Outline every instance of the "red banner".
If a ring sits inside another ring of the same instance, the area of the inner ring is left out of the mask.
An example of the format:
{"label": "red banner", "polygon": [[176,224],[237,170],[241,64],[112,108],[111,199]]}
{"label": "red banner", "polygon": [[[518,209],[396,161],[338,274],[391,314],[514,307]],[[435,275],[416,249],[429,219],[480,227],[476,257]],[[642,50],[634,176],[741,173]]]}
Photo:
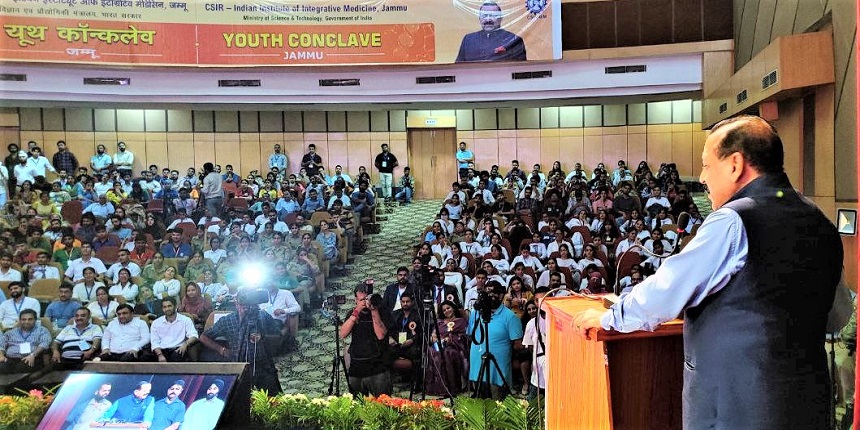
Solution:
{"label": "red banner", "polygon": [[[24,60],[29,61],[134,64],[155,64],[196,65],[195,33],[197,24],[97,21],[62,19],[4,17],[3,26],[4,33],[0,40],[0,51],[4,60]],[[178,39],[185,43],[175,43]]]}

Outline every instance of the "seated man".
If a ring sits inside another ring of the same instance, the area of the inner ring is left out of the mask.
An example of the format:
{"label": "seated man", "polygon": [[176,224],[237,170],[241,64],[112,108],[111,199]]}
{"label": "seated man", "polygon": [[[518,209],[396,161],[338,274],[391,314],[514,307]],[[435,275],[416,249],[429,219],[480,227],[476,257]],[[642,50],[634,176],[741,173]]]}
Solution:
{"label": "seated man", "polygon": [[58,268],[48,264],[52,255],[45,251],[40,251],[37,256],[37,259],[35,263],[28,265],[27,270],[29,283],[31,283],[36,280],[43,279],[62,279]]}
{"label": "seated man", "polygon": [[73,282],[77,282],[83,278],[84,268],[89,267],[93,268],[98,276],[105,273],[107,269],[102,261],[94,255],[92,247],[89,243],[83,242],[80,247],[80,258],[75,259],[68,262],[68,267],[65,273],[66,279]]}
{"label": "seated man", "polygon": [[58,289],[58,298],[50,303],[47,307],[44,315],[49,318],[54,325],[54,329],[61,329],[73,323],[73,319],[77,309],[81,306],[80,302],[71,299],[72,295],[72,286],[67,283],[62,283]]}
{"label": "seated man", "polygon": [[51,344],[52,350],[52,362],[58,364],[62,364],[64,368],[80,368],[82,363],[91,359],[96,356],[96,352],[100,347],[103,331],[101,327],[92,323],[89,309],[85,307],[78,307],[74,314],[74,324],[68,325],[63,328]]}
{"label": "seated man", "polygon": [[419,310],[414,308],[414,298],[412,293],[408,291],[402,293],[400,297],[400,308],[392,314],[392,325],[388,327],[388,342],[394,359],[393,370],[402,372],[411,370],[418,366],[416,375],[421,375],[421,352],[422,326],[420,320]]}
{"label": "seated man", "polygon": [[187,351],[189,347],[197,341],[198,335],[191,318],[176,312],[176,300],[172,297],[166,297],[161,300],[163,315],[152,322],[151,331],[151,347],[159,362],[175,362],[188,361]]}
{"label": "seated man", "polygon": [[101,359],[108,361],[142,361],[142,351],[150,342],[150,333],[148,325],[142,320],[133,316],[133,308],[126,303],[118,306],[116,310],[117,318],[111,321],[103,332]]}
{"label": "seated man", "polygon": [[177,228],[170,231],[170,240],[165,242],[161,247],[161,254],[166,258],[175,258],[179,260],[183,263],[186,263],[190,258],[193,252],[191,245],[187,242],[183,240],[183,229]]}
{"label": "seated man", "polygon": [[12,253],[4,252],[0,254],[0,281],[22,281],[22,273],[12,267],[13,258]]}
{"label": "seated man", "polygon": [[123,268],[129,269],[130,277],[140,276],[141,268],[138,264],[131,260],[130,253],[127,249],[120,249],[117,254],[118,258],[117,262],[109,267],[105,274],[105,278],[115,285],[119,280],[119,270]]}
{"label": "seated man", "polygon": [[9,284],[10,298],[0,303],[0,324],[3,330],[7,330],[16,326],[19,320],[19,316],[22,310],[29,309],[36,313],[36,319],[40,317],[41,306],[37,300],[26,296],[26,291],[22,282],[13,282]]}
{"label": "seated man", "polygon": [[360,181],[356,190],[351,194],[350,199],[352,203],[353,211],[356,212],[358,217],[365,217],[370,216],[370,213],[375,204],[375,199],[373,194],[368,189],[369,185],[367,181]]}
{"label": "seated man", "polygon": [[46,328],[36,325],[37,315],[33,309],[25,309],[19,314],[18,327],[4,333],[0,338],[0,374],[23,373],[28,373],[38,369],[42,366],[41,354],[48,351],[51,341],[51,335]]}
{"label": "seated man", "polygon": [[268,302],[259,305],[260,309],[264,310],[282,325],[281,334],[285,337],[281,347],[282,352],[285,348],[290,351],[294,346],[295,338],[298,328],[298,315],[301,313],[302,309],[292,293],[285,289],[279,289],[278,282],[269,282],[268,289]]}

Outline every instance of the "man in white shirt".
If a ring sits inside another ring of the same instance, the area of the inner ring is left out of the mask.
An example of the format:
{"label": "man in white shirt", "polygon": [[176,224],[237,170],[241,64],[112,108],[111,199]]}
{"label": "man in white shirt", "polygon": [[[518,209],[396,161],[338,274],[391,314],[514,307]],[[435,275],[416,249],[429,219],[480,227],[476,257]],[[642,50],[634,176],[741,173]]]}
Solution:
{"label": "man in white shirt", "polygon": [[298,316],[302,309],[292,293],[287,290],[281,290],[276,283],[271,282],[268,288],[268,302],[259,305],[260,309],[264,310],[272,316],[275,320],[280,321],[283,325],[282,334],[286,336],[295,336],[298,329]]}
{"label": "man in white shirt", "polygon": [[486,188],[487,184],[485,180],[481,180],[478,184],[478,186],[473,196],[473,200],[475,200],[478,204],[486,206],[491,206],[495,201],[495,199],[490,191]]}
{"label": "man in white shirt", "polygon": [[144,175],[144,180],[139,182],[142,189],[143,189],[149,193],[151,198],[157,193],[161,191],[162,187],[160,181],[156,179],[151,171],[147,171]]}
{"label": "man in white shirt", "polygon": [[119,280],[119,270],[123,268],[128,269],[132,277],[139,276],[141,271],[141,269],[139,265],[131,261],[129,251],[124,249],[118,250],[118,261],[108,268],[105,274],[106,278],[111,280],[115,285]]}
{"label": "man in white shirt", "polygon": [[646,201],[645,208],[649,215],[654,216],[656,215],[660,208],[670,209],[671,205],[668,199],[664,196],[662,196],[660,186],[652,187],[652,194],[650,198]]}
{"label": "man in white shirt", "polygon": [[464,296],[464,310],[472,311],[475,300],[477,300],[479,292],[485,288],[485,284],[487,280],[487,272],[482,269],[477,270],[475,278],[465,285],[467,289]]}
{"label": "man in white shirt", "polygon": [[224,401],[218,398],[219,392],[224,389],[225,385],[223,379],[215,379],[208,388],[205,397],[195,401],[190,405],[185,414],[185,420],[183,423],[183,428],[199,430],[214,430],[219,418],[224,407]]}
{"label": "man in white shirt", "polygon": [[335,171],[334,175],[328,177],[327,182],[329,186],[334,186],[336,180],[340,178],[344,180],[345,184],[349,187],[354,188],[354,182],[350,176],[342,171],[342,165],[335,165]]}
{"label": "man in white shirt", "polygon": [[113,163],[116,169],[123,175],[126,173],[131,173],[133,169],[134,155],[132,152],[127,150],[125,142],[120,141],[117,145],[118,150],[113,157]]}
{"label": "man in white shirt", "polygon": [[19,163],[14,166],[13,171],[16,182],[19,187],[28,180],[31,184],[35,182],[36,171],[34,170],[33,166],[28,163],[28,154],[24,151],[18,151],[18,161]]}
{"label": "man in white shirt", "polygon": [[11,298],[0,303],[0,324],[3,330],[7,330],[16,327],[18,323],[20,312],[25,309],[31,309],[35,311],[37,320],[40,316],[40,312],[41,306],[37,300],[26,296],[23,284],[20,282],[13,282],[8,286]]}
{"label": "man in white shirt", "polygon": [[116,313],[117,317],[109,323],[104,332],[102,343],[102,351],[100,356],[102,360],[130,362],[140,361],[143,348],[150,343],[150,331],[148,325],[142,320],[133,316],[133,308],[127,304],[122,304],[117,307]]}
{"label": "man in white shirt", "polygon": [[[65,276],[69,281],[76,282],[83,278],[83,270],[87,267],[92,267],[95,271],[97,275],[103,275],[107,270],[103,262],[98,258],[93,256],[92,248],[89,243],[82,243],[80,249],[81,257],[77,259],[69,261]],[[0,259],[0,267],[2,267],[2,259]]]}
{"label": "man in white shirt", "polygon": [[27,162],[32,168],[36,176],[46,177],[46,171],[50,171],[56,174],[56,169],[52,165],[48,159],[42,155],[41,148],[37,147],[33,147],[31,150],[31,154],[27,161]]}
{"label": "man in white shirt", "polygon": [[163,315],[152,322],[151,331],[151,348],[159,362],[181,362],[188,361],[188,350],[198,339],[198,335],[192,320],[188,317],[176,312],[176,300],[172,297],[166,297],[161,300]]}
{"label": "man in white shirt", "polygon": [[[5,251],[4,253],[0,254],[0,281],[22,281],[22,276],[21,272],[11,267],[13,256]],[[0,291],[0,295],[5,299],[3,295],[2,291]]]}
{"label": "man in white shirt", "polygon": [[58,268],[48,264],[51,256],[48,252],[43,251],[38,253],[36,262],[27,266],[28,274],[28,279],[30,282],[41,279],[55,279],[59,280],[62,279]]}

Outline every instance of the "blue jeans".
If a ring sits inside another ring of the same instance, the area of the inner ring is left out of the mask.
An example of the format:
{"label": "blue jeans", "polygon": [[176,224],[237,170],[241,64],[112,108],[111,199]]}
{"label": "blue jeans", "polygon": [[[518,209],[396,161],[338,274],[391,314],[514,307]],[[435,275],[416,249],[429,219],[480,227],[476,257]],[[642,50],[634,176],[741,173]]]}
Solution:
{"label": "blue jeans", "polygon": [[395,200],[399,201],[403,201],[405,203],[410,203],[412,199],[413,192],[412,189],[407,187],[408,188],[403,188],[401,191],[396,194],[395,199]]}

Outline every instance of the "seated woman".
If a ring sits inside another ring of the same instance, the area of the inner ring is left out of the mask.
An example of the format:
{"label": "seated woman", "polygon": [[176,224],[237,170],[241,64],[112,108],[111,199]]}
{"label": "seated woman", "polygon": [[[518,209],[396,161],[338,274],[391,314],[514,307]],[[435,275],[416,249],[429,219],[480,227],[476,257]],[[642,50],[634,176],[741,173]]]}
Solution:
{"label": "seated woman", "polygon": [[[514,356],[512,362],[513,368],[519,368],[523,379],[523,387],[520,394],[524,396],[528,394],[531,379],[533,354],[531,346],[524,346],[522,349],[514,351]],[[530,299],[525,305],[525,311],[520,318],[524,331],[529,321],[537,316],[538,313],[537,304],[534,299]]]}
{"label": "seated woman", "polygon": [[85,305],[95,300],[96,298],[97,288],[104,287],[104,283],[96,280],[96,273],[94,268],[90,267],[85,267],[83,270],[83,279],[77,284],[73,288],[72,298],[78,301],[83,305]]}
{"label": "seated woman", "polygon": [[143,267],[140,275],[143,281],[143,285],[139,286],[140,288],[144,285],[151,287],[160,279],[162,279],[164,273],[168,267],[164,263],[164,256],[159,252],[154,252],[151,262]]}
{"label": "seated woman", "polygon": [[583,257],[578,263],[578,270],[582,273],[584,277],[586,273],[586,267],[593,264],[597,267],[603,267],[601,260],[597,258],[596,253],[596,247],[592,244],[587,244],[584,248],[583,253]]}
{"label": "seated woman", "polygon": [[131,274],[128,268],[121,268],[118,272],[118,282],[109,289],[109,294],[118,302],[127,303],[133,306],[139,293],[139,286],[135,285],[131,280]]}
{"label": "seated woman", "polygon": [[503,303],[516,314],[518,318],[522,318],[526,308],[526,303],[530,301],[533,297],[533,295],[524,285],[522,279],[513,276],[509,281],[508,291],[503,299]]}
{"label": "seated woman", "polygon": [[432,225],[429,231],[425,234],[424,238],[424,242],[432,243],[447,235],[440,221],[435,221]]}
{"label": "seated woman", "polygon": [[329,229],[329,225],[327,221],[324,220],[319,223],[320,231],[316,237],[316,241],[322,246],[323,258],[333,264],[337,261],[339,254],[337,246],[337,234]]}
{"label": "seated woman", "polygon": [[303,233],[301,237],[301,242],[297,248],[296,253],[297,255],[299,250],[304,250],[309,258],[313,260],[316,264],[320,264],[320,258],[321,256],[318,252],[318,248],[314,246],[314,244],[309,233]]}
{"label": "seated woman", "polygon": [[448,241],[448,236],[442,236],[438,241],[438,243],[432,245],[431,250],[434,256],[438,254],[442,257],[442,261],[446,261],[447,259],[452,257],[452,248]]}
{"label": "seated woman", "polygon": [[308,253],[306,249],[300,247],[297,251],[296,257],[287,264],[287,270],[298,278],[298,286],[309,292],[314,291],[321,293],[317,287],[316,278],[320,273],[320,268]]}
{"label": "seated woman", "polygon": [[431,335],[431,342],[439,342],[439,348],[428,348],[429,356],[428,364],[425,370],[425,386],[427,394],[438,396],[454,396],[466,390],[468,378],[468,358],[469,344],[466,332],[467,322],[465,311],[452,301],[446,300],[440,304],[441,314],[437,325],[439,336],[434,331]]}
{"label": "seated woman", "polygon": [[103,327],[116,317],[116,310],[119,304],[115,301],[111,299],[107,287],[103,286],[97,288],[96,293],[96,301],[91,302],[87,307],[91,314],[92,322]]}
{"label": "seated woman", "polygon": [[510,282],[513,277],[518,277],[522,282],[524,289],[533,290],[535,285],[535,279],[529,274],[525,272],[525,267],[522,263],[518,263],[513,266],[513,268],[511,272],[506,279],[505,285],[510,286]]}
{"label": "seated woman", "polygon": [[139,233],[147,234],[151,235],[156,241],[162,240],[166,234],[166,230],[164,225],[161,220],[151,213],[147,213],[144,223],[144,227]]}
{"label": "seated woman", "polygon": [[463,255],[462,250],[459,243],[454,243],[450,244],[449,255],[448,259],[454,259],[456,266],[460,269],[462,273],[467,274],[469,267],[469,262],[468,258]]}
{"label": "seated woman", "polygon": [[504,256],[503,252],[503,248],[499,245],[491,245],[490,250],[489,256],[483,261],[490,262],[494,268],[496,268],[501,275],[505,275],[510,269],[510,264]]}
{"label": "seated woman", "polygon": [[141,286],[139,295],[137,300],[137,304],[134,307],[134,314],[151,321],[163,315],[161,298],[154,295],[151,286]]}
{"label": "seated woman", "polygon": [[193,321],[198,333],[202,332],[207,318],[212,311],[212,301],[201,293],[199,285],[193,281],[186,284],[186,293],[179,306],[178,311],[187,314]]}
{"label": "seated woman", "polygon": [[416,256],[422,258],[422,263],[427,264],[433,267],[437,268],[441,268],[441,263],[432,253],[432,248],[429,242],[425,242],[420,245]]}
{"label": "seated woman", "polygon": [[[204,258],[204,253],[198,250],[193,253],[187,265],[183,276],[186,281],[197,281],[202,279],[203,272],[207,269],[214,269],[214,266],[209,259]],[[216,241],[216,238],[212,239]]]}
{"label": "seated woman", "polygon": [[198,283],[199,288],[201,295],[208,295],[211,299],[214,309],[221,310],[227,307],[227,303],[230,301],[229,294],[230,294],[229,287],[221,283],[216,282],[215,270],[207,269],[203,273],[203,281]]}
{"label": "seated woman", "polygon": [[571,254],[568,246],[560,246],[559,249],[558,255],[556,259],[556,262],[559,267],[578,268],[577,263]]}
{"label": "seated woman", "polygon": [[458,220],[451,217],[449,209],[447,207],[443,207],[440,211],[436,220],[434,220],[434,224],[438,222],[441,226],[441,230],[445,236],[449,236],[454,233],[455,226],[454,221]]}
{"label": "seated woman", "polygon": [[510,261],[512,257],[509,254],[507,249],[502,244],[503,240],[500,234],[493,233],[490,238],[490,244],[486,246],[482,249],[482,255],[484,255],[491,252],[492,245],[497,245],[501,247],[501,252],[503,257],[506,261]]}
{"label": "seated woman", "polygon": [[257,247],[251,243],[250,239],[247,235],[243,235],[240,240],[238,245],[235,250],[238,258],[243,259],[255,259],[258,257],[259,251]]}
{"label": "seated woman", "polygon": [[175,279],[176,269],[170,265],[164,272],[163,278],[155,282],[152,289],[154,295],[158,298],[162,298],[168,296],[170,296],[178,300],[181,289],[181,285],[179,280]]}

